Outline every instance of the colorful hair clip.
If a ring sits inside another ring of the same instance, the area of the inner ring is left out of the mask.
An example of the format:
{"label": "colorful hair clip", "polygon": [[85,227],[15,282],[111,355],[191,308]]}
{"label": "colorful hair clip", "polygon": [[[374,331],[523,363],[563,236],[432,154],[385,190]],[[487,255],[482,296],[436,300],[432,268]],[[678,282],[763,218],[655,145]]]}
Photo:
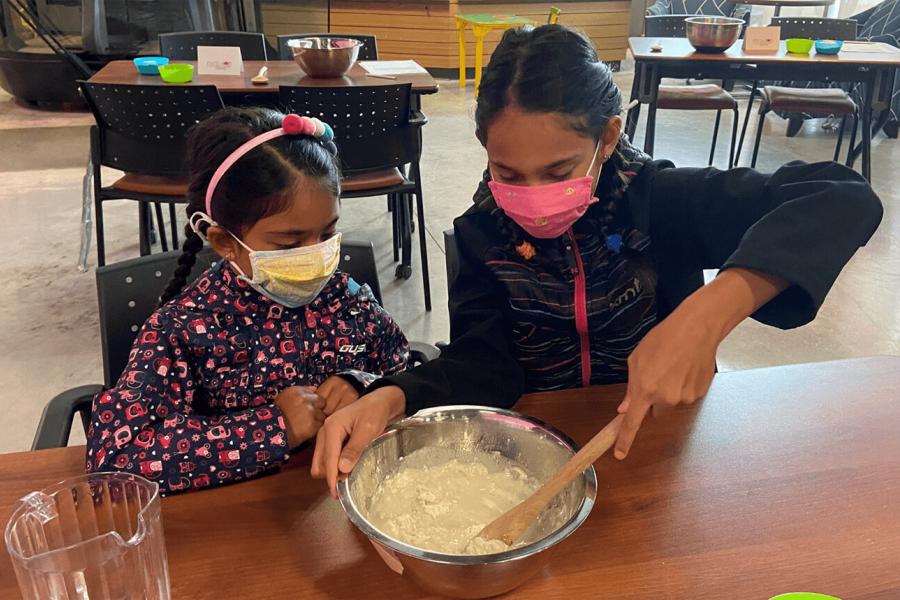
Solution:
{"label": "colorful hair clip", "polygon": [[207,215],[211,215],[211,208],[214,191],[220,180],[231,166],[249,152],[258,146],[273,139],[286,135],[305,135],[317,138],[331,155],[336,155],[337,149],[333,142],[334,134],[332,128],[327,124],[318,119],[294,114],[286,114],[283,119],[280,127],[254,137],[243,144],[231,153],[216,170],[212,177],[208,186],[205,201]]}

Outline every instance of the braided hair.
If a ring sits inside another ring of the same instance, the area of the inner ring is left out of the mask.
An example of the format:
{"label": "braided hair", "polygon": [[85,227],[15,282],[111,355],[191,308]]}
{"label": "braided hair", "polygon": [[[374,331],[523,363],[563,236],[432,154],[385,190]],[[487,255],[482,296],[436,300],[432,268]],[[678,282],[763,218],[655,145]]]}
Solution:
{"label": "braided hair", "polygon": [[[542,113],[556,113],[565,119],[575,131],[599,141],[610,119],[621,112],[621,94],[614,82],[611,69],[602,62],[589,39],[575,30],[559,25],[546,25],[535,28],[529,26],[505,31],[483,74],[475,111],[476,135],[482,145],[486,145],[489,126],[508,105],[514,104],[527,111]],[[603,166],[595,192],[601,200],[596,210],[602,211],[601,230],[604,236],[626,218],[618,208],[618,202],[628,185],[630,164],[649,160],[648,156],[633,147],[623,133],[615,149]],[[524,231],[510,220],[499,207],[493,210],[501,232],[516,247],[528,239]],[[487,188],[485,181],[477,196],[481,196]]]}
{"label": "braided hair", "polygon": [[[213,197],[211,218],[228,231],[240,237],[259,220],[283,211],[289,206],[293,185],[299,172],[316,182],[336,197],[340,195],[340,172],[336,157],[337,151],[333,141],[321,142],[314,137],[293,135],[276,138],[255,148],[239,159],[223,176],[216,187]],[[268,108],[225,108],[193,127],[187,139],[188,170],[189,176],[187,215],[189,223],[194,213],[205,212],[205,195],[213,174],[232,152],[255,136],[280,127],[285,114]],[[203,239],[187,224],[183,251],[171,280],[160,297],[160,306],[168,302],[183,290],[196,261],[196,255],[203,247]],[[199,229],[205,234],[208,223],[202,222]]]}

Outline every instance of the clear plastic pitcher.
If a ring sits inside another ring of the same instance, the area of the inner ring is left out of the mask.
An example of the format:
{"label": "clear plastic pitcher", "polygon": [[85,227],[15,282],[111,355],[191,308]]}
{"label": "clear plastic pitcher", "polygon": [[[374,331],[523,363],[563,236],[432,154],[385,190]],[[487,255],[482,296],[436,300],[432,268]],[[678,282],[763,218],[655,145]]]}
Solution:
{"label": "clear plastic pitcher", "polygon": [[158,485],[138,476],[121,473],[99,473],[66,480],[44,490],[31,493],[20,500],[5,530],[5,541],[14,566],[24,600],[168,600],[170,596],[166,553],[161,517]]}

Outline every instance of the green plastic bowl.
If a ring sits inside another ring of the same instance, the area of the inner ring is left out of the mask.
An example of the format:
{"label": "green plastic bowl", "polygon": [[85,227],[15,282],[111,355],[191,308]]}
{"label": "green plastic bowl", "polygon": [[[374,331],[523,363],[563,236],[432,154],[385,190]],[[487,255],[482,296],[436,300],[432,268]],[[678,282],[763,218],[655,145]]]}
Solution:
{"label": "green plastic bowl", "polygon": [[170,83],[186,83],[192,81],[194,66],[189,64],[172,63],[159,66],[159,73],[163,81]]}
{"label": "green plastic bowl", "polygon": [[808,54],[812,48],[814,43],[813,39],[797,38],[791,38],[786,40],[786,48],[788,53],[799,54]]}

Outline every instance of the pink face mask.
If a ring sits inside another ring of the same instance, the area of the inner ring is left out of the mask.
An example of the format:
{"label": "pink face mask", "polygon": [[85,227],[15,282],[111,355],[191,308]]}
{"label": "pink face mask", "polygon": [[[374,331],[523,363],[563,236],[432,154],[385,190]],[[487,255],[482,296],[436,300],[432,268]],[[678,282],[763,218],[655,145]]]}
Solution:
{"label": "pink face mask", "polygon": [[598,201],[593,195],[593,177],[589,175],[597,156],[599,144],[587,173],[584,177],[538,186],[517,186],[498,182],[492,179],[488,185],[498,206],[515,222],[529,234],[539,239],[551,239],[561,236],[580,218],[584,215],[590,205]]}

